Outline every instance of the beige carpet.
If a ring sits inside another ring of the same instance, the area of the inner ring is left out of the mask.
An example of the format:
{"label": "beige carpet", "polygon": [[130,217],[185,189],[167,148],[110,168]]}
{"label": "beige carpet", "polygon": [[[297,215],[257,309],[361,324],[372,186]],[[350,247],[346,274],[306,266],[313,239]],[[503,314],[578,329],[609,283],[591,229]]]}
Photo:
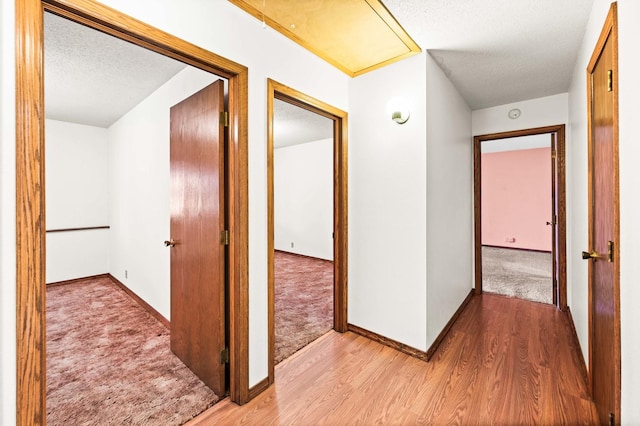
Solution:
{"label": "beige carpet", "polygon": [[550,252],[541,252],[482,246],[482,279],[483,291],[525,299],[549,304],[553,304],[552,285],[552,258]]}
{"label": "beige carpet", "polygon": [[169,350],[169,330],[106,277],[47,287],[47,425],[181,425],[211,406],[220,399],[201,381]]}

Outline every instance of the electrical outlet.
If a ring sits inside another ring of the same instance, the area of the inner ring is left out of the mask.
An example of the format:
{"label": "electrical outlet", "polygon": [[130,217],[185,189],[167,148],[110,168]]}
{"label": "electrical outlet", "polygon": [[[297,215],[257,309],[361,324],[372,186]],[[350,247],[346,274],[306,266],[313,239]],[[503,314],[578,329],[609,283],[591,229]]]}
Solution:
{"label": "electrical outlet", "polygon": [[291,248],[294,248],[294,242],[291,242]]}
{"label": "electrical outlet", "polygon": [[128,271],[126,270],[124,271],[125,279],[129,278],[128,277]]}

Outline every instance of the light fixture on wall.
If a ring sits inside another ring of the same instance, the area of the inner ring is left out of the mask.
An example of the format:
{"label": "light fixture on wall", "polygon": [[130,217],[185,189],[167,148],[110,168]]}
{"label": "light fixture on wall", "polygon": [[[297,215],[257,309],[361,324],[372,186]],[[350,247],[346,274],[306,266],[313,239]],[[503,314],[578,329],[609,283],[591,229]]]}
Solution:
{"label": "light fixture on wall", "polygon": [[398,124],[403,124],[407,122],[410,117],[410,107],[409,103],[405,98],[399,97],[395,97],[388,101],[386,108],[387,113],[391,115],[391,119]]}

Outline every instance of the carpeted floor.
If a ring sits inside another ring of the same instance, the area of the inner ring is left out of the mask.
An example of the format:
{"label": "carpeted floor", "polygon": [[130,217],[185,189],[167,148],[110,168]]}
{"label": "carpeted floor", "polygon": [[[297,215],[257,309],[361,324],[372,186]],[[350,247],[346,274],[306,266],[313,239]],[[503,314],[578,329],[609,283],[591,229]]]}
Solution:
{"label": "carpeted floor", "polygon": [[276,364],[290,356],[297,351],[333,328],[333,262],[284,252],[276,251],[274,259],[275,291],[275,325],[275,354],[274,358]]}
{"label": "carpeted floor", "polygon": [[220,399],[207,387],[169,350],[169,331],[107,277],[101,277],[80,282],[47,287],[47,425],[181,425],[211,406]]}
{"label": "carpeted floor", "polygon": [[552,286],[552,258],[550,252],[540,252],[503,248],[482,246],[482,279],[483,291],[521,298],[528,300],[550,304],[553,303]]}

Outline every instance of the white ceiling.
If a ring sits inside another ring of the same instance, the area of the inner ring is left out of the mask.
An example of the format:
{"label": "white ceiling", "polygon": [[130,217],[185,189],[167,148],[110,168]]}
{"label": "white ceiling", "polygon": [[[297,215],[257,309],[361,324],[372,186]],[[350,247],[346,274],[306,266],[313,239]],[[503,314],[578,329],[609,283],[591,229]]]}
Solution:
{"label": "white ceiling", "polygon": [[316,141],[333,137],[333,120],[280,100],[274,99],[274,148],[279,148],[309,142]]}
{"label": "white ceiling", "polygon": [[108,127],[132,108],[185,67],[185,64],[116,38],[78,24],[50,13],[45,13],[45,108],[46,118],[100,127]]}
{"label": "white ceiling", "polygon": [[[461,93],[473,110],[565,92],[569,89],[571,74],[593,0],[383,0],[385,5],[421,47],[428,50]],[[45,19],[45,111],[48,118],[106,128],[186,66],[182,63],[47,13]],[[326,130],[316,128],[313,122],[326,123],[331,121],[311,113],[305,113],[310,120],[300,128],[313,131],[311,136],[303,136],[300,140],[318,140],[317,134],[326,134]],[[292,111],[279,113],[275,117],[292,115]]]}
{"label": "white ceiling", "polygon": [[428,50],[466,100],[472,110],[567,92],[569,87],[571,76],[592,6],[594,0],[383,0],[384,4],[422,49]]}

